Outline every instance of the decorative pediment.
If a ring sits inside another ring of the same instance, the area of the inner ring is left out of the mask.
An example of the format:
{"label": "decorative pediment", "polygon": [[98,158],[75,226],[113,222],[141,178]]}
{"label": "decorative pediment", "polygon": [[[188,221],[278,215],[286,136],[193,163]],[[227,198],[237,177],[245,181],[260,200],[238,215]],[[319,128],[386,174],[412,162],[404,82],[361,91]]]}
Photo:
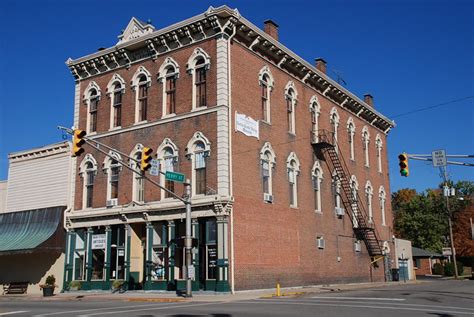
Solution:
{"label": "decorative pediment", "polygon": [[122,34],[118,36],[119,40],[120,41],[116,44],[120,44],[140,37],[147,34],[151,33],[156,29],[150,24],[152,23],[146,23],[139,20],[134,17],[132,17],[126,28]]}

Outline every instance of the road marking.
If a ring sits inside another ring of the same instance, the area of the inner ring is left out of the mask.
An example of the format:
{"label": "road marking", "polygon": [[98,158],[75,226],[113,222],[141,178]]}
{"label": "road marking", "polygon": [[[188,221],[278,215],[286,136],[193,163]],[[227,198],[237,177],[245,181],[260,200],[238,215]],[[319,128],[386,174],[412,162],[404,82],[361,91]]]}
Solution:
{"label": "road marking", "polygon": [[28,311],[14,311],[12,312],[0,313],[0,316],[4,316],[9,315],[16,314],[30,312]]}
{"label": "road marking", "polygon": [[[387,306],[379,305],[381,306],[361,305],[350,305],[338,303],[330,304],[323,303],[305,302],[275,301],[277,300],[254,300],[253,303],[259,304],[267,303],[271,305],[275,304],[292,305],[322,306],[342,307],[357,308],[370,308],[374,309],[395,310],[421,311],[426,312],[432,312],[441,313],[454,314],[473,315],[473,312],[452,311],[435,309],[426,309],[406,307],[397,307]],[[251,301],[247,302],[239,302],[242,303],[252,303]],[[466,308],[453,308],[458,309],[464,310]],[[450,306],[446,308],[451,308]]]}
{"label": "road marking", "polygon": [[311,297],[311,298],[316,299],[334,299],[336,300],[341,299],[346,300],[344,299],[353,300],[366,300],[385,301],[404,301],[407,299],[395,298],[384,298],[364,297],[332,297],[319,296],[315,297]]}
{"label": "road marking", "polygon": [[[92,311],[98,311],[110,309],[129,308],[133,308],[144,307],[148,305],[149,304],[144,304],[140,305],[136,305],[120,306],[115,305],[115,306],[103,308],[90,309],[80,310],[68,311],[64,311],[52,313],[48,313],[44,314],[34,315],[34,317],[50,316],[55,315],[61,315],[71,313],[80,313]],[[158,307],[159,307],[158,304],[154,304]]]}
{"label": "road marking", "polygon": [[[93,313],[94,314],[79,315],[76,317],[86,317],[90,316],[99,315],[117,314],[118,312],[122,314],[125,313],[141,311],[154,310],[161,310],[178,308],[191,307],[210,305],[216,305],[226,303],[230,303],[226,301],[224,302],[214,302],[206,303],[194,304],[180,305],[160,306],[156,307],[148,306],[148,308],[129,310],[124,310],[107,312]],[[118,309],[120,308],[115,308]]]}

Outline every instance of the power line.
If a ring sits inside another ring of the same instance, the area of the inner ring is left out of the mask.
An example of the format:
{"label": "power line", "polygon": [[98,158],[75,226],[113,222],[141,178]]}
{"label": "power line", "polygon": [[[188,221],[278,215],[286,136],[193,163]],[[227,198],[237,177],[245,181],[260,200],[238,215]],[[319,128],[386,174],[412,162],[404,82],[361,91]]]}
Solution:
{"label": "power line", "polygon": [[474,98],[474,96],[469,96],[453,100],[446,102],[430,106],[429,106],[415,110],[399,114],[390,116],[388,117],[395,118],[403,116],[428,110],[446,105],[459,102],[462,101]]}

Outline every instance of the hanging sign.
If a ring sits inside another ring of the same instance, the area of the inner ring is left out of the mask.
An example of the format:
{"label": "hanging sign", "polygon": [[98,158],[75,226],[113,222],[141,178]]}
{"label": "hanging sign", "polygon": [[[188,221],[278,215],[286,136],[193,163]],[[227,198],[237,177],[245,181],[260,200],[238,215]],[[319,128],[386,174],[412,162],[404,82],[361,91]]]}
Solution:
{"label": "hanging sign", "polygon": [[96,235],[92,235],[91,242],[91,247],[93,250],[96,249],[105,249],[106,247],[106,234],[94,234]]}
{"label": "hanging sign", "polygon": [[439,167],[448,165],[447,164],[447,162],[445,150],[437,150],[432,152],[432,162],[434,167]]}
{"label": "hanging sign", "polygon": [[236,112],[235,125],[236,132],[237,131],[239,131],[248,136],[254,137],[258,139],[259,137],[259,126],[258,121],[255,120],[243,114],[240,114]]}
{"label": "hanging sign", "polygon": [[150,163],[151,163],[150,174],[151,175],[155,176],[159,176],[159,161],[156,159],[152,159]]}

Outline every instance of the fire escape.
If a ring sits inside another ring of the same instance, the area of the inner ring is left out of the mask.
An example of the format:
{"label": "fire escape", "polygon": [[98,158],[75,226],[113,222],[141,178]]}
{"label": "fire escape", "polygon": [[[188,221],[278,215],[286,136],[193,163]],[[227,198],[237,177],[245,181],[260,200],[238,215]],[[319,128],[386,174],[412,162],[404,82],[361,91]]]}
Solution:
{"label": "fire escape", "polygon": [[370,256],[374,258],[379,258],[384,255],[380,243],[379,236],[373,223],[369,221],[365,209],[357,192],[352,190],[350,184],[350,174],[342,155],[337,149],[337,143],[334,137],[334,133],[324,130],[312,131],[312,146],[315,154],[318,159],[325,161],[329,170],[335,178],[340,184],[340,196],[342,204],[349,215],[353,226],[354,233],[357,239],[364,242]]}

